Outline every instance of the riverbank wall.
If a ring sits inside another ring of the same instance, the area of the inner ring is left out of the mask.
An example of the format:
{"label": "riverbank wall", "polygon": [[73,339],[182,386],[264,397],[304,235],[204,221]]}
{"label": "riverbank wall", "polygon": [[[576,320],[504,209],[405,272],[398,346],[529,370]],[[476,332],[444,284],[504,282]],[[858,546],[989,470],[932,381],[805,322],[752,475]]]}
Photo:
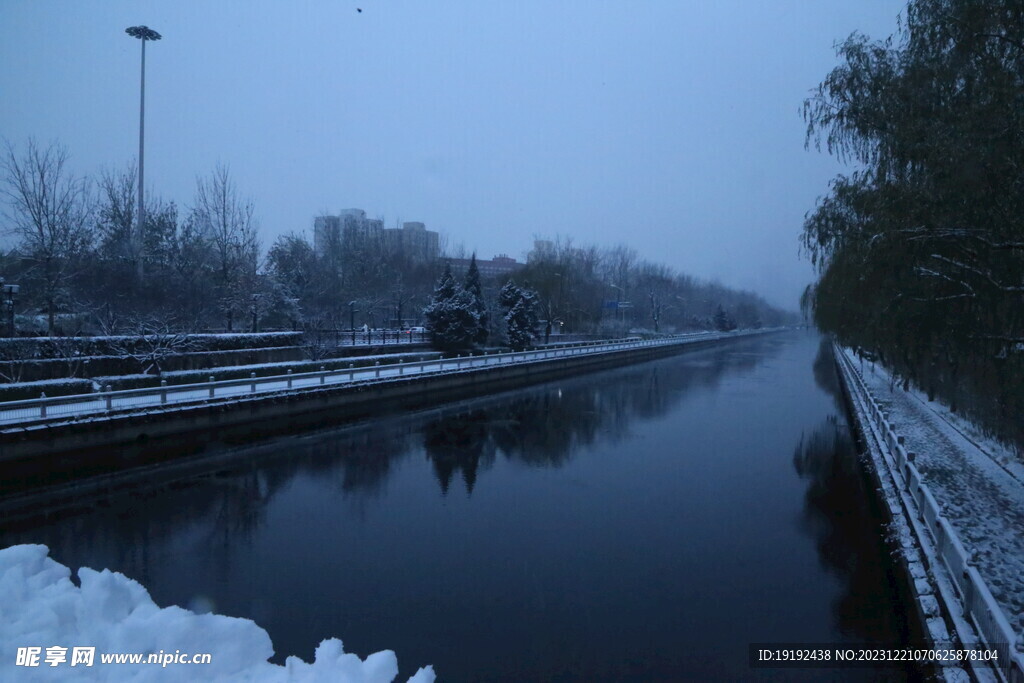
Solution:
{"label": "riverbank wall", "polygon": [[129,410],[57,422],[4,429],[0,434],[0,462],[7,464],[46,457],[52,466],[71,464],[77,455],[99,450],[116,450],[131,458],[131,453],[144,453],[148,459],[171,458],[178,450],[194,450],[206,443],[232,443],[430,406],[443,402],[515,388],[551,379],[654,358],[770,332],[752,331],[732,335],[683,340],[679,343],[643,346],[598,353],[585,353],[488,366],[445,370],[424,375],[382,378],[294,390],[233,397],[185,405]]}

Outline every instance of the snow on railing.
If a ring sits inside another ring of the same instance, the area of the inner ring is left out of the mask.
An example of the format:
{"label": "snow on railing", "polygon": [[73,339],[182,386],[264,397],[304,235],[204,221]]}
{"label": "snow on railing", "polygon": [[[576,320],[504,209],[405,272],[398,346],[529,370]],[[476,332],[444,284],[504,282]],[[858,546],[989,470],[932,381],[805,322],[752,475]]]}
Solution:
{"label": "snow on railing", "polygon": [[[547,347],[526,351],[464,356],[381,365],[356,367],[351,362],[346,369],[326,370],[322,365],[319,371],[268,376],[257,378],[253,372],[248,378],[216,380],[211,376],[208,382],[168,386],[164,380],[160,387],[111,391],[109,386],[97,393],[27,399],[0,403],[0,426],[34,425],[72,418],[93,416],[111,412],[149,408],[164,409],[170,404],[177,406],[206,403],[215,400],[239,399],[254,395],[288,391],[308,391],[327,385],[486,367],[504,364],[531,362],[584,355],[624,351],[650,346],[683,344],[701,340],[711,340],[745,334],[741,332],[705,333],[681,334],[646,340],[634,338],[623,340],[578,342],[556,347]],[[746,333],[770,331],[759,330]]]}
{"label": "snow on railing", "polygon": [[979,572],[971,563],[970,557],[951,524],[942,516],[940,506],[915,465],[916,454],[905,449],[903,437],[897,435],[888,413],[881,409],[858,369],[838,344],[834,349],[845,375],[853,380],[847,384],[858,393],[887,449],[883,454],[895,481],[916,505],[916,513],[931,537],[936,553],[961,599],[964,617],[973,623],[985,645],[999,650],[1000,674],[1013,683],[1024,683],[1024,654],[1018,650],[1018,645],[1024,647],[1024,634],[1016,634]]}

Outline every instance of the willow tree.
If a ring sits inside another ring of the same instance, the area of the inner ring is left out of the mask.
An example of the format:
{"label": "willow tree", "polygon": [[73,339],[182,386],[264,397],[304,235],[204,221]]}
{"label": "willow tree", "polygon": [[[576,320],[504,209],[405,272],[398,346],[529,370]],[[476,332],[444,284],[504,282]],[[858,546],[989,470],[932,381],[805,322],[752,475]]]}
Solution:
{"label": "willow tree", "polygon": [[855,33],[838,47],[839,63],[804,104],[808,141],[857,166],[857,171],[836,178],[805,221],[802,244],[821,274],[813,297],[816,321],[846,342],[879,353],[902,375],[957,406],[966,405],[1002,435],[1024,440],[1024,428],[1011,418],[1024,412],[1024,390],[1014,378],[1024,372],[1024,78],[1024,5],[1008,0],[910,0],[895,36],[880,42]]}

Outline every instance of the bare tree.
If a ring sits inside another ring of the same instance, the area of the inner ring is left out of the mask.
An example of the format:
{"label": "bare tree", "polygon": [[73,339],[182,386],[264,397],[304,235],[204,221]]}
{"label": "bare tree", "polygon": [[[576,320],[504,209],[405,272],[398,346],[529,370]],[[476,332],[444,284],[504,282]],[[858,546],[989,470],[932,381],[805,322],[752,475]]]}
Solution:
{"label": "bare tree", "polygon": [[245,293],[239,286],[242,278],[255,273],[259,247],[253,215],[254,209],[252,202],[240,199],[237,189],[226,166],[218,165],[208,179],[198,178],[193,212],[197,224],[212,248],[218,282],[220,305],[225,318],[228,331],[232,331],[235,312],[242,303]]}
{"label": "bare tree", "polygon": [[0,381],[14,383],[21,381],[28,364],[33,363],[33,357],[37,350],[34,341],[16,338],[11,338],[0,343]]}
{"label": "bare tree", "polygon": [[187,329],[196,330],[200,329],[206,317],[209,301],[212,297],[210,272],[214,269],[208,241],[197,223],[194,211],[174,235],[171,251],[171,270],[179,296],[177,298],[177,315]]}
{"label": "bare tree", "polygon": [[67,168],[68,153],[65,147],[53,143],[43,150],[30,138],[24,156],[20,157],[9,142],[2,161],[4,174],[2,192],[9,204],[10,231],[18,240],[18,248],[23,258],[31,263],[30,276],[39,283],[38,299],[43,303],[48,315],[48,335],[54,335],[56,309],[67,295],[67,288],[75,262],[88,246],[92,237],[90,225],[91,210],[86,179],[72,176]]}
{"label": "bare tree", "polygon": [[136,193],[137,171],[135,164],[131,164],[122,172],[104,171],[99,179],[100,203],[98,214],[98,225],[100,232],[100,247],[107,256],[126,260],[131,264],[140,283],[143,275],[143,239],[137,224]]}

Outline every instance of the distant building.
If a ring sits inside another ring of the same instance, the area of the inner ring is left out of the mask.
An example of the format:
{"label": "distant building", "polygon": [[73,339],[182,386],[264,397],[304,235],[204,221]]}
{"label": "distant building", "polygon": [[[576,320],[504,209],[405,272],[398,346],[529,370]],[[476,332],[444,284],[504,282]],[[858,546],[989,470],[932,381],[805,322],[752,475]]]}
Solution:
{"label": "distant building", "polygon": [[383,229],[383,245],[388,254],[400,255],[414,261],[425,262],[437,259],[439,254],[439,234],[434,231],[427,230],[422,222],[403,222],[402,228],[388,229]]}
{"label": "distant building", "polygon": [[341,220],[339,216],[319,216],[314,219],[314,250],[317,255],[322,256],[329,253],[335,254],[340,253],[341,237]]}
{"label": "distant building", "polygon": [[[506,255],[500,254],[489,260],[477,259],[476,263],[481,276],[486,278],[493,277],[507,276],[524,267],[525,265]],[[471,259],[454,259],[448,259],[454,273],[465,273],[469,267]]]}
{"label": "distant building", "polygon": [[551,260],[555,258],[556,252],[554,242],[547,240],[535,240],[533,249],[527,254],[527,262],[531,263],[539,261]]}
{"label": "distant building", "polygon": [[395,255],[401,255],[412,260],[424,262],[436,259],[439,253],[439,233],[426,229],[422,222],[405,222],[401,228],[385,229],[381,219],[368,219],[363,209],[348,209],[340,212],[337,216],[325,215],[314,218],[314,251],[320,255],[331,254],[340,255],[343,250],[367,251]]}

